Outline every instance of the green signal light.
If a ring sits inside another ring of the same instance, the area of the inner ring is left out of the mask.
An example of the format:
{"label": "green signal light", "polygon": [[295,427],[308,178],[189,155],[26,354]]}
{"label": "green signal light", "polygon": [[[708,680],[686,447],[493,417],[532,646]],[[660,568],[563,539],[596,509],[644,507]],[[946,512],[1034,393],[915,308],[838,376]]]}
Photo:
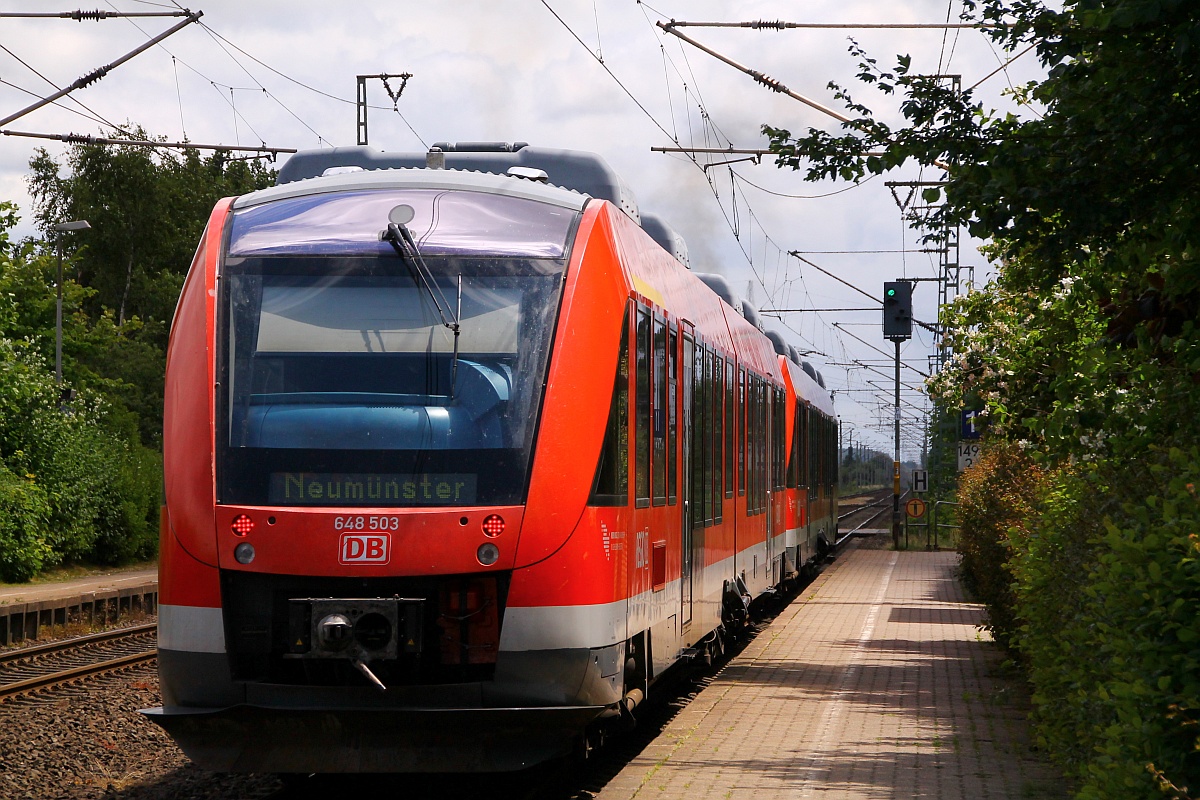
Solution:
{"label": "green signal light", "polygon": [[895,296],[897,290],[893,289],[888,289],[887,294],[890,297]]}

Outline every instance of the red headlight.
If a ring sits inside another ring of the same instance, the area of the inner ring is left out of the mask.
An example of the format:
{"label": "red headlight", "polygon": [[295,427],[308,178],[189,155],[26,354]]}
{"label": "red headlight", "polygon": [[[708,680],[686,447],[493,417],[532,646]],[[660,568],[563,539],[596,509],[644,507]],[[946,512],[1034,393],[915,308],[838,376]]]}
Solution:
{"label": "red headlight", "polygon": [[482,529],[485,536],[492,537],[497,537],[505,530],[505,522],[502,517],[496,514],[492,514],[485,518],[482,524]]}
{"label": "red headlight", "polygon": [[255,524],[251,518],[244,514],[241,514],[233,520],[231,528],[234,534],[241,536],[245,536],[253,530]]}

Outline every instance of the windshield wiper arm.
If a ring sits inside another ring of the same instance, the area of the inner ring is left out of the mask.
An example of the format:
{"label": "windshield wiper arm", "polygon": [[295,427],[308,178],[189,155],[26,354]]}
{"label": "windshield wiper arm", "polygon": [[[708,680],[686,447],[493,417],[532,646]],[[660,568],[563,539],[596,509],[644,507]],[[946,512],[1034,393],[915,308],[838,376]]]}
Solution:
{"label": "windshield wiper arm", "polygon": [[459,346],[462,289],[462,276],[458,276],[457,308],[452,309],[445,296],[433,281],[432,274],[425,263],[407,225],[390,222],[380,238],[390,243],[397,252],[410,266],[418,280],[422,284],[439,315],[442,325],[452,331],[454,339],[451,375],[450,394],[453,395],[456,380]]}

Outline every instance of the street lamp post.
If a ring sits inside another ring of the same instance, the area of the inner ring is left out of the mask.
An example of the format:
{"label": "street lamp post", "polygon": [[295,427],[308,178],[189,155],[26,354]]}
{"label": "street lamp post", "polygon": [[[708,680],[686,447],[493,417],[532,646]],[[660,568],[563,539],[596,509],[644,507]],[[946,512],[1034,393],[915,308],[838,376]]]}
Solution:
{"label": "street lamp post", "polygon": [[63,275],[62,266],[63,258],[62,233],[90,229],[90,224],[85,220],[56,223],[52,229],[58,233],[56,245],[58,259],[57,272],[56,329],[56,350],[55,371],[57,384],[61,387],[62,381],[62,289]]}

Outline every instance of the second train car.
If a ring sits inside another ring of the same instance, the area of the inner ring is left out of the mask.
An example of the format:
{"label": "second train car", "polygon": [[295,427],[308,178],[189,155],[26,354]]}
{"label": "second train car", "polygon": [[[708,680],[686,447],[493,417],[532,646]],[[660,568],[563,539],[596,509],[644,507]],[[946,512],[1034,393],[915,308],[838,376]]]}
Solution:
{"label": "second train car", "polygon": [[837,448],[832,398],[814,370],[777,336],[768,336],[722,281],[691,271],[682,239],[639,211],[630,191],[596,155],[534,147],[444,144],[429,154],[397,155],[359,147],[297,154],[286,164],[275,187],[216,204],[178,301],[168,352],[164,432],[165,488],[160,570],[159,664],[163,706],[147,711],[201,767],[281,773],[511,771],[566,753],[593,727],[629,712],[670,668],[709,649],[744,619],[747,605],[821,557],[836,535]]}

